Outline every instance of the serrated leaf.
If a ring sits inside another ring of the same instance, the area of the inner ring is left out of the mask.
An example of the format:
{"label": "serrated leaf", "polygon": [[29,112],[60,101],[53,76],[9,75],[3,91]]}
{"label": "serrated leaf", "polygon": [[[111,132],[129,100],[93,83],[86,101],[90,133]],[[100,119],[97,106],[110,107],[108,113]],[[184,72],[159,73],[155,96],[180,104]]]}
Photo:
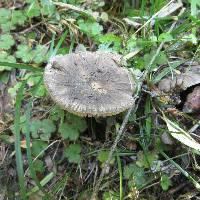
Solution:
{"label": "serrated leaf", "polygon": [[68,159],[70,163],[80,163],[81,159],[80,154],[81,150],[81,146],[78,144],[71,144],[65,151],[64,153],[65,155]]}
{"label": "serrated leaf", "polygon": [[64,123],[60,125],[59,130],[59,134],[60,132],[63,139],[68,139],[74,141],[78,139],[79,135],[79,130],[73,126],[69,124],[65,123]]}
{"label": "serrated leaf", "polygon": [[7,32],[11,30],[14,30],[15,29],[17,25],[23,25],[25,23],[26,19],[27,19],[22,10],[11,10],[2,8],[1,10],[0,8],[0,22],[1,30],[2,28],[3,32]]}
{"label": "serrated leaf", "polygon": [[167,119],[165,115],[163,118],[167,125],[169,131],[172,136],[173,137],[179,141],[183,144],[189,147],[198,151],[200,151],[200,144],[193,139],[190,135],[190,134],[185,131],[176,124],[168,119],[168,117]]}
{"label": "serrated leaf", "polygon": [[145,184],[146,180],[145,181],[145,176],[144,169],[140,167],[139,167],[135,164],[128,164],[130,165],[125,166],[124,171],[124,177],[130,181],[130,182],[129,186],[131,184],[132,186],[136,186],[138,188]]}
{"label": "serrated leaf", "polygon": [[42,126],[42,122],[39,120],[35,120],[31,122],[30,129],[31,134],[33,138],[38,138],[39,137],[38,132],[38,131],[41,127]]}
{"label": "serrated leaf", "polygon": [[13,25],[23,25],[25,22],[27,18],[26,17],[23,12],[24,11],[18,10],[14,10],[11,17],[11,21]]}
{"label": "serrated leaf", "polygon": [[98,23],[97,22],[89,21],[80,20],[78,21],[78,25],[80,29],[80,30],[87,34],[91,36],[95,36],[100,34],[103,30],[103,26],[102,26]]}
{"label": "serrated leaf", "polygon": [[66,118],[67,123],[69,124],[80,132],[84,132],[86,130],[87,126],[87,124],[85,118],[74,115],[70,113],[67,113]]}
{"label": "serrated leaf", "polygon": [[21,58],[23,62],[29,62],[34,61],[36,63],[40,63],[44,61],[45,60],[46,60],[47,49],[48,48],[42,45],[37,45],[36,48],[33,49],[27,45],[25,45],[21,44],[23,45],[18,45],[16,53],[16,57],[19,58]]}
{"label": "serrated leaf", "polygon": [[15,43],[14,39],[13,38],[10,34],[4,34],[0,36],[0,49],[2,49],[7,50],[11,48],[11,45],[12,47]]}
{"label": "serrated leaf", "polygon": [[52,2],[51,0],[41,0],[41,4],[42,8],[41,11],[43,15],[50,15],[54,14],[55,10],[55,6]]}
{"label": "serrated leaf", "polygon": [[[34,140],[32,143],[32,152],[34,156],[37,156],[43,151],[47,148],[48,144],[45,142],[41,140]],[[42,153],[41,155],[43,155]]]}
{"label": "serrated leaf", "polygon": [[42,128],[41,126],[42,131],[44,134],[48,134],[48,135],[54,132],[55,132],[56,128],[52,120],[48,119],[44,119],[42,122]]}

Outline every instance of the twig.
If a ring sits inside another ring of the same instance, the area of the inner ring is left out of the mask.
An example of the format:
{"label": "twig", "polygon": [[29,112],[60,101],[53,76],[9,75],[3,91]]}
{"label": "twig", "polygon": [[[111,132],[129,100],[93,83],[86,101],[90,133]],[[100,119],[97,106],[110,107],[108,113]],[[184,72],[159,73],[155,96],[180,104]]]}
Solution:
{"label": "twig", "polygon": [[173,2],[175,1],[173,0],[172,0],[167,4],[160,10],[156,13],[145,23],[144,24],[144,25],[139,28],[134,34],[138,33],[139,31],[147,25],[153,20],[154,20],[155,16],[156,17],[165,9]]}
{"label": "twig", "polygon": [[35,28],[44,22],[39,22],[26,29],[18,33],[20,34],[24,34],[31,31],[31,30]]}

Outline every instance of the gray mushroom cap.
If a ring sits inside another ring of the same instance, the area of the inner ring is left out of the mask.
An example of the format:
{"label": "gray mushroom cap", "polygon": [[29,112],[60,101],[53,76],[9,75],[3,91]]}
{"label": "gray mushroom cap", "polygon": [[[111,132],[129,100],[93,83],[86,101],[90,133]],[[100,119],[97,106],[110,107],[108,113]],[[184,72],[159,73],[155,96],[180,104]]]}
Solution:
{"label": "gray mushroom cap", "polygon": [[128,70],[119,66],[118,64],[120,60],[120,55],[111,53],[99,52],[82,52],[80,53],[73,53],[62,56],[56,56],[51,59],[49,64],[46,66],[44,74],[44,82],[52,98],[56,103],[69,112],[82,116],[92,116],[103,117],[117,114],[131,107],[134,103],[132,95],[135,88],[135,85],[131,76]]}

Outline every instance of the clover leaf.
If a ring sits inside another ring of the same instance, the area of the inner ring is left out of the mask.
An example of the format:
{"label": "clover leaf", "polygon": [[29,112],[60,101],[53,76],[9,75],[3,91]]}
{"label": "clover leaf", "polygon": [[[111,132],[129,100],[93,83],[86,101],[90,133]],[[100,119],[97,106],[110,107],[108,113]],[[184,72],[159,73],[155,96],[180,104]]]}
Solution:
{"label": "clover leaf", "polygon": [[0,49],[2,49],[7,50],[11,48],[11,45],[12,47],[15,43],[14,39],[13,38],[10,34],[4,34],[0,36]]}

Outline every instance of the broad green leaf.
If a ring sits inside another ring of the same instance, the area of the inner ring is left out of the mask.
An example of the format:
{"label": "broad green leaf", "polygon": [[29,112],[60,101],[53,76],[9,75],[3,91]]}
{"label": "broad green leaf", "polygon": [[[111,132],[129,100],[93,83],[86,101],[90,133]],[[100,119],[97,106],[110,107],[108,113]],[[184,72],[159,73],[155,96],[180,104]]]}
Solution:
{"label": "broad green leaf", "polygon": [[136,186],[138,188],[145,184],[146,180],[145,177],[144,168],[139,167],[135,164],[130,164],[126,166],[125,165],[124,171],[124,175],[125,179],[128,179],[129,181],[129,186]]}
{"label": "broad green leaf", "polygon": [[82,31],[90,36],[96,36],[100,34],[101,34],[101,33],[103,30],[103,26],[96,22],[92,21],[85,21],[81,19],[81,20],[78,21],[78,25],[81,31]]}
{"label": "broad green leaf", "polygon": [[52,133],[55,132],[56,128],[52,120],[46,119],[45,118],[42,122],[41,130],[43,134],[40,135],[40,138],[43,140],[49,140],[51,136]]}
{"label": "broad green leaf", "polygon": [[65,155],[68,159],[70,163],[78,163],[76,164],[80,163],[81,159],[80,152],[81,154],[81,146],[78,144],[71,144],[67,149],[66,148],[64,153]]}
{"label": "broad green leaf", "polygon": [[41,127],[42,126],[42,122],[39,120],[35,120],[31,122],[30,129],[31,134],[33,138],[38,138],[39,137],[38,132],[38,131]]}
{"label": "broad green leaf", "polygon": [[116,192],[109,190],[111,191],[105,192],[104,192],[103,196],[103,200],[119,200],[119,194]]}
{"label": "broad green leaf", "polygon": [[36,63],[40,63],[46,60],[47,59],[46,54],[47,56],[47,47],[43,45],[37,45],[34,49],[30,47],[27,45],[21,44],[23,45],[18,45],[16,53],[16,57],[19,58],[21,58],[23,62],[29,62],[34,61]]}
{"label": "broad green leaf", "polygon": [[[32,152],[34,156],[37,156],[43,151],[47,148],[48,144],[45,142],[41,140],[33,140],[32,145]],[[43,155],[42,153],[41,155]]]}
{"label": "broad green leaf", "polygon": [[76,129],[80,132],[84,132],[86,130],[87,126],[87,124],[85,118],[74,115],[70,113],[67,113],[66,118],[66,122],[71,125],[74,129]]}
{"label": "broad green leaf", "polygon": [[200,151],[200,144],[193,139],[190,135],[189,133],[188,133],[177,125],[177,124],[171,121],[167,118],[166,117],[165,115],[163,118],[163,119],[166,123],[169,131],[172,136],[173,137],[185,145],[196,150]]}
{"label": "broad green leaf", "polygon": [[0,49],[8,50],[9,49],[15,44],[15,42],[12,36],[13,35],[8,34],[4,34],[0,36]]}
{"label": "broad green leaf", "polygon": [[60,132],[63,139],[68,139],[74,141],[78,139],[79,135],[79,130],[73,126],[69,124],[65,123],[64,123],[60,125],[59,130],[59,134]]}
{"label": "broad green leaf", "polygon": [[109,33],[104,35],[103,35],[99,37],[99,40],[102,45],[107,45],[109,47],[111,46],[112,49],[116,51],[119,51],[121,47],[122,39],[122,38],[111,33]]}

